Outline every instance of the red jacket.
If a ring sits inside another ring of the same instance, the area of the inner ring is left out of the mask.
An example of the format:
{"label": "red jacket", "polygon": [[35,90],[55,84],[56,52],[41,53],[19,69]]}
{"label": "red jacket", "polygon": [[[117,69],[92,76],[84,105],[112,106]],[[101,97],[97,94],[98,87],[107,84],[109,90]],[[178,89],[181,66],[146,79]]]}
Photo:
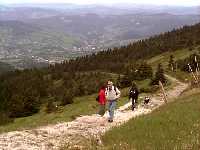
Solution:
{"label": "red jacket", "polygon": [[101,89],[99,92],[99,104],[104,105],[106,104],[106,101],[105,90]]}

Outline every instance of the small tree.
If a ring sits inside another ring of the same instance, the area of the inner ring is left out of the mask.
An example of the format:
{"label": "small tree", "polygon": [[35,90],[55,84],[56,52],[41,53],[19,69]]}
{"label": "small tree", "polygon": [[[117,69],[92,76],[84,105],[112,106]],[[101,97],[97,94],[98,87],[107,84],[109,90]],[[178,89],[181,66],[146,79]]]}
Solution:
{"label": "small tree", "polygon": [[117,79],[116,85],[117,87],[121,87],[121,76],[119,75]]}
{"label": "small tree", "polygon": [[64,92],[62,96],[61,103],[62,106],[64,106],[68,104],[72,104],[73,102],[74,95],[74,91],[70,89],[67,90],[66,88],[64,91],[63,89]]}
{"label": "small tree", "polygon": [[52,98],[49,98],[47,103],[45,111],[48,113],[50,113],[56,111],[57,109],[56,104],[55,106],[54,102]]}
{"label": "small tree", "polygon": [[164,69],[163,69],[161,64],[158,64],[157,71],[156,70],[155,76],[152,80],[151,84],[154,85],[159,85],[159,81],[160,81],[164,84],[166,84],[167,81],[164,75]]}
{"label": "small tree", "polygon": [[175,67],[174,56],[172,55],[170,55],[169,64],[168,65],[168,69],[172,71],[175,71]]}

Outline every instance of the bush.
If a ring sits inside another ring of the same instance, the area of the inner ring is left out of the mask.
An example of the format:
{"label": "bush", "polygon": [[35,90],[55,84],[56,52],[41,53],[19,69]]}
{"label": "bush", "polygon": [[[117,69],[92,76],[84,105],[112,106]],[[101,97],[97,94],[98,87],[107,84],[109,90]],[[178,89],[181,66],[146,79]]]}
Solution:
{"label": "bush", "polygon": [[46,107],[45,112],[47,113],[51,113],[57,111],[57,107],[54,103],[52,99],[50,99],[47,104]]}
{"label": "bush", "polygon": [[153,91],[149,88],[142,88],[138,91],[140,91],[140,93],[151,93]]}
{"label": "bush", "polygon": [[68,104],[72,104],[73,102],[74,94],[72,90],[68,90],[68,92],[67,90],[65,94],[64,92],[62,99],[61,100],[61,106],[64,106]]}
{"label": "bush", "polygon": [[8,114],[7,114],[4,112],[0,112],[0,119],[1,117],[0,121],[0,125],[3,125],[13,122],[13,119],[9,118]]}

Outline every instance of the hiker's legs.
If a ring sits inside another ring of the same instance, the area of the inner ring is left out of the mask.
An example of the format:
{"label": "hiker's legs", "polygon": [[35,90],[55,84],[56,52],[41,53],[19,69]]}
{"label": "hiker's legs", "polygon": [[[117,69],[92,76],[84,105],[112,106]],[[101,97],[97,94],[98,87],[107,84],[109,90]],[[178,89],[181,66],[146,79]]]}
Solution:
{"label": "hiker's legs", "polygon": [[135,98],[132,98],[132,112],[135,108]]}
{"label": "hiker's legs", "polygon": [[98,114],[102,116],[104,115],[105,111],[105,105],[101,105],[99,106],[99,110]]}
{"label": "hiker's legs", "polygon": [[138,101],[138,95],[135,99],[135,102],[137,105]]}
{"label": "hiker's legs", "polygon": [[114,116],[114,112],[116,105],[116,101],[110,101],[109,104],[109,120],[113,120]]}

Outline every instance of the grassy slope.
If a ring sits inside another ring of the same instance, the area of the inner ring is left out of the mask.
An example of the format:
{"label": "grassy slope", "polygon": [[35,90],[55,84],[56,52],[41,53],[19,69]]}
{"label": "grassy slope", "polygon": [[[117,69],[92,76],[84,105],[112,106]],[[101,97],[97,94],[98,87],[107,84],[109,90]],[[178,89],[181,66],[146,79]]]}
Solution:
{"label": "grassy slope", "polygon": [[114,129],[106,133],[103,137],[103,141],[105,145],[104,149],[136,149],[140,150],[157,149],[167,149],[165,150],[172,149],[200,149],[200,142],[199,144],[200,136],[200,101],[199,96],[200,98],[200,93],[199,89],[192,92],[188,92],[182,96],[174,102],[166,105],[155,111],[151,114],[133,119],[126,124],[118,128],[114,128]]}
{"label": "grassy slope", "polygon": [[[200,94],[199,89],[197,90],[188,92],[179,98],[178,101],[169,104],[163,107],[149,115],[137,118],[130,121],[126,124],[118,128],[115,128],[107,133],[103,137],[103,141],[105,145],[104,149],[167,149],[200,149],[200,142],[199,144],[200,136],[199,132],[200,130],[200,108],[198,107],[200,104]],[[179,59],[183,59],[187,57],[195,52],[199,52],[196,47],[192,52],[186,49],[182,50],[178,50],[174,52],[167,52],[152,58],[147,61],[155,70],[158,63],[162,63],[166,70],[170,55],[175,55],[175,60]],[[191,79],[191,75],[180,71],[175,72],[166,72],[169,74],[183,81]]]}
{"label": "grassy slope", "polygon": [[[44,111],[44,108],[37,114],[28,117],[20,118],[15,119],[13,123],[7,124],[3,126],[0,126],[0,133],[5,132],[16,130],[18,130],[27,129],[44,125],[53,124],[55,124],[59,122],[70,121],[74,120],[77,117],[81,115],[87,115],[97,113],[98,109],[98,104],[95,99],[97,95],[95,94],[87,96],[79,97],[78,97],[74,99],[74,103],[60,108],[59,109],[57,112],[48,114]],[[118,101],[118,106],[119,106],[123,105],[128,102],[127,94],[128,92],[128,88],[124,88],[126,89],[121,89],[122,95],[119,102]],[[149,80],[147,80],[143,82],[139,82],[141,83],[140,87],[144,87],[148,84],[145,82],[149,82]]]}
{"label": "grassy slope", "polygon": [[[0,132],[5,132],[15,130],[20,130],[25,128],[29,128],[50,124],[54,124],[58,122],[66,121],[70,121],[74,119],[76,117],[80,115],[84,115],[96,113],[98,109],[98,105],[95,100],[96,96],[96,94],[82,97],[78,97],[75,99],[75,103],[71,104],[59,109],[59,111],[55,113],[48,114],[43,111],[43,110],[39,113],[29,117],[15,119],[13,123],[8,124],[4,126],[0,126]],[[184,58],[188,56],[193,53],[195,52],[193,51],[183,50],[179,50],[173,53],[166,53],[152,58],[147,62],[150,64],[155,68],[158,63],[161,62],[168,62],[169,56],[172,54],[178,58]],[[127,89],[123,89],[123,92],[121,100],[118,104],[118,106],[122,105],[127,102],[128,102],[127,93],[128,93]],[[144,80],[146,81],[141,81],[137,82],[139,88],[146,87],[148,86],[149,80]],[[180,77],[188,77],[188,75],[183,76],[183,72],[176,72],[178,73],[173,73],[172,75]],[[116,78],[119,76],[115,74],[114,73],[113,77]],[[140,96],[142,100],[142,97],[146,94],[141,94]],[[164,63],[165,67],[168,63]],[[85,106],[89,106],[90,107],[85,107]]]}
{"label": "grassy slope", "polygon": [[197,47],[195,48],[191,51],[190,51],[187,49],[183,49],[172,52],[166,52],[160,55],[155,56],[148,60],[148,63],[154,67],[155,69],[158,63],[162,63],[165,67],[165,68],[169,67],[167,66],[169,61],[170,55],[173,55],[174,57],[174,59],[175,61],[179,59],[183,59],[187,57],[196,52],[197,53],[198,53],[198,49]]}
{"label": "grassy slope", "polygon": [[[170,56],[171,55],[173,55],[175,61],[179,59],[184,59],[192,54],[197,53],[199,53],[199,48],[197,47],[195,48],[191,51],[187,50],[189,49],[184,49],[178,50],[174,52],[168,52],[164,53],[161,55],[160,55],[153,57],[147,61],[153,68],[155,70],[157,68],[157,64],[161,63],[163,65],[164,69],[167,69],[168,68],[168,64]],[[166,73],[177,78],[182,81],[186,81],[191,80],[192,76],[187,73],[183,72],[178,70],[179,71],[173,72],[167,71]]]}

